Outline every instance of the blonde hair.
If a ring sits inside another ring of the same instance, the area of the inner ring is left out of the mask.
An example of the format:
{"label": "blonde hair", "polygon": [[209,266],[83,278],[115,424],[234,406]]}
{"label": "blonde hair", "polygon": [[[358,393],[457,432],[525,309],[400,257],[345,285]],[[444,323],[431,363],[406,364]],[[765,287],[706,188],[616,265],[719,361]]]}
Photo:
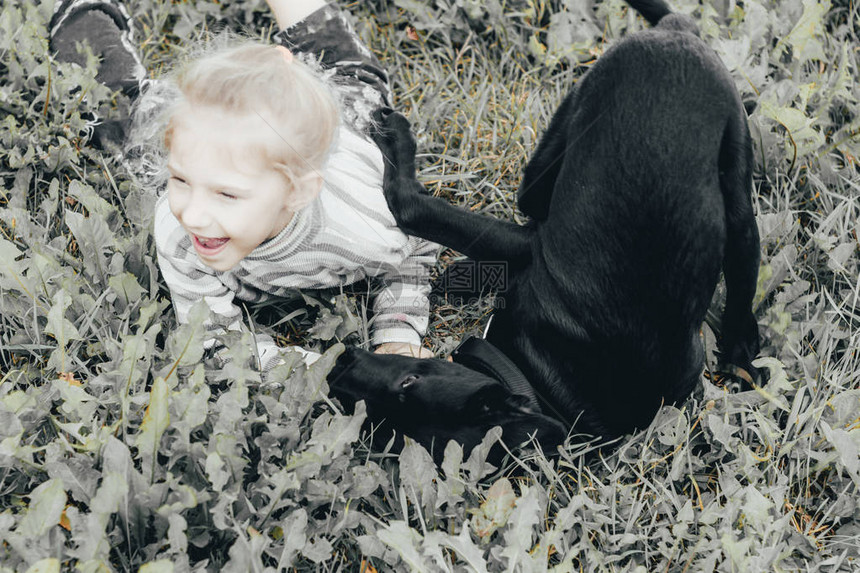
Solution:
{"label": "blonde hair", "polygon": [[339,109],[331,87],[324,82],[315,70],[296,58],[288,58],[284,48],[247,39],[237,41],[234,37],[222,35],[201,45],[189,59],[155,82],[142,95],[136,106],[133,128],[128,150],[138,161],[136,170],[148,184],[164,182],[166,156],[170,149],[175,128],[181,126],[182,112],[190,108],[206,108],[240,117],[258,115],[278,137],[259,137],[260,144],[252,150],[258,153],[291,183],[304,175],[321,170],[333,144],[340,117]]}

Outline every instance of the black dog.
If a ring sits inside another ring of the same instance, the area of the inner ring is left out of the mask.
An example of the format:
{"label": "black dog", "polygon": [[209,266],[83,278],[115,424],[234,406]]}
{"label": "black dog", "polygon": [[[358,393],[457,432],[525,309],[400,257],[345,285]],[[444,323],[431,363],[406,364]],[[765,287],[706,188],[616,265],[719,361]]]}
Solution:
{"label": "black dog", "polygon": [[750,199],[752,156],[744,109],[729,74],[715,53],[699,38],[695,24],[658,1],[629,1],[655,28],[626,37],[600,58],[563,101],[528,165],[519,192],[519,207],[532,219],[526,227],[477,215],[427,195],[415,177],[415,144],[406,119],[398,113],[380,112],[377,141],[386,158],[385,193],[392,211],[403,231],[449,246],[479,261],[507,261],[510,274],[505,308],[495,312],[488,339],[520,369],[533,387],[540,406],[499,385],[492,377],[451,363],[376,355],[353,349],[341,356],[330,378],[334,391],[367,401],[372,415],[388,418],[397,428],[424,443],[455,438],[469,447],[492,425],[502,425],[511,444],[537,429],[547,444],[558,440],[561,433],[546,415],[580,431],[610,439],[648,425],[661,404],[685,400],[702,374],[703,354],[699,331],[723,268],[727,297],[719,342],[723,361],[755,375],[751,362],[759,350],[757,325],[751,310],[759,262],[759,240]]}
{"label": "black dog", "polygon": [[[441,360],[412,358],[404,356],[375,354],[352,347],[347,347],[329,376],[332,393],[348,404],[358,400],[366,401],[368,419],[398,431],[395,450],[401,448],[403,434],[420,442],[440,460],[447,442],[452,439],[462,444],[467,452],[481,442],[487,432],[495,426],[502,426],[506,442],[516,446],[535,434],[543,447],[548,448],[563,441],[569,429],[555,419],[541,414],[538,405],[530,403],[528,397],[513,391],[500,381],[459,364]],[[383,444],[393,436],[378,428],[374,443]]]}

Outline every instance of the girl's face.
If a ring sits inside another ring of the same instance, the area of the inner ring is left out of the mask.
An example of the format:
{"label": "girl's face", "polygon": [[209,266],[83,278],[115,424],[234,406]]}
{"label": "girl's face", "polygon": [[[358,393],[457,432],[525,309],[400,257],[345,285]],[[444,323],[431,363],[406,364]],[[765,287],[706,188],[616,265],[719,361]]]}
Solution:
{"label": "girl's face", "polygon": [[295,211],[308,202],[301,199],[302,194],[288,185],[285,177],[251,149],[259,149],[264,137],[278,137],[259,116],[237,116],[206,109],[191,109],[175,120],[170,146],[168,165],[170,176],[168,184],[168,200],[171,211],[189,235],[201,261],[216,271],[226,271],[232,268],[264,241],[277,235],[290,221]]}

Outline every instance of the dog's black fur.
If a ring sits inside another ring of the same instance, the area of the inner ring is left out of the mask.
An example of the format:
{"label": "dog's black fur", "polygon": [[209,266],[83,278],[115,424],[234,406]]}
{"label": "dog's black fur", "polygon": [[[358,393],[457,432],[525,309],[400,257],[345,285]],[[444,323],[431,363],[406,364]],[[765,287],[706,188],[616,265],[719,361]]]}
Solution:
{"label": "dog's black fur", "polygon": [[661,404],[685,400],[702,374],[703,354],[699,332],[722,268],[728,292],[719,343],[723,360],[756,375],[751,362],[759,350],[757,324],[751,310],[759,262],[759,240],[751,204],[752,153],[745,113],[731,77],[715,53],[701,40],[691,19],[671,13],[662,1],[629,1],[655,27],[626,37],[603,55],[564,99],[528,165],[519,191],[519,206],[532,220],[525,227],[475,214],[429,196],[415,178],[415,144],[406,119],[398,113],[380,111],[378,142],[387,160],[384,186],[390,208],[403,231],[449,246],[479,261],[507,261],[509,274],[504,308],[496,311],[488,338],[520,368],[541,398],[543,414],[521,407],[488,378],[449,363],[376,355],[353,349],[343,354],[330,378],[336,391],[367,401],[373,411],[422,443],[453,438],[470,447],[491,425],[503,425],[511,443],[525,436],[529,421],[550,443],[558,438],[557,429],[545,421],[547,414],[580,431],[610,439],[648,425]]}
{"label": "dog's black fur", "polygon": [[[396,449],[402,446],[402,435],[410,436],[424,445],[439,459],[448,441],[453,439],[463,445],[466,451],[480,443],[487,432],[495,426],[502,426],[507,443],[520,444],[534,433],[546,449],[564,440],[569,429],[558,421],[531,408],[524,397],[513,393],[498,381],[456,363],[432,359],[418,359],[404,356],[375,354],[348,346],[339,358],[329,378],[333,393],[348,404],[360,399],[366,401],[368,418],[397,430]],[[383,444],[392,437],[391,433],[377,429],[379,439],[373,441]]]}

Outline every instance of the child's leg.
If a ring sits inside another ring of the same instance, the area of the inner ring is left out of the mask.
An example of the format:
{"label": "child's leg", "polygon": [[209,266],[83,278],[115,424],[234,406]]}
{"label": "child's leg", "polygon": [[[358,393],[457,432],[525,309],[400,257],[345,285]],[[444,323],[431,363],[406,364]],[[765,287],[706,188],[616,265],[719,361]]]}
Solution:
{"label": "child's leg", "polygon": [[[333,5],[325,4],[311,14],[278,33],[274,39],[296,54],[307,54],[324,68],[333,70],[335,83],[342,103],[345,121],[358,132],[365,131],[371,120],[371,113],[380,106],[391,107],[392,98],[387,73],[377,59],[352,29],[344,14]],[[310,3],[318,0],[305,0]],[[269,4],[274,8],[274,1]]]}
{"label": "child's leg", "polygon": [[[101,60],[96,78],[112,90],[118,90],[134,98],[146,73],[133,41],[133,31],[130,18],[122,4],[116,0],[62,0],[57,3],[50,25],[50,47],[59,61],[85,65],[85,56],[77,51],[77,43],[87,43],[95,56]],[[128,125],[128,118],[118,118],[107,121],[93,121],[93,143],[99,147],[105,147],[106,143],[117,145],[123,142]]]}
{"label": "child's leg", "polygon": [[327,0],[266,0],[275,17],[277,23],[280,29],[286,29],[296,24],[309,16],[327,4]]}

